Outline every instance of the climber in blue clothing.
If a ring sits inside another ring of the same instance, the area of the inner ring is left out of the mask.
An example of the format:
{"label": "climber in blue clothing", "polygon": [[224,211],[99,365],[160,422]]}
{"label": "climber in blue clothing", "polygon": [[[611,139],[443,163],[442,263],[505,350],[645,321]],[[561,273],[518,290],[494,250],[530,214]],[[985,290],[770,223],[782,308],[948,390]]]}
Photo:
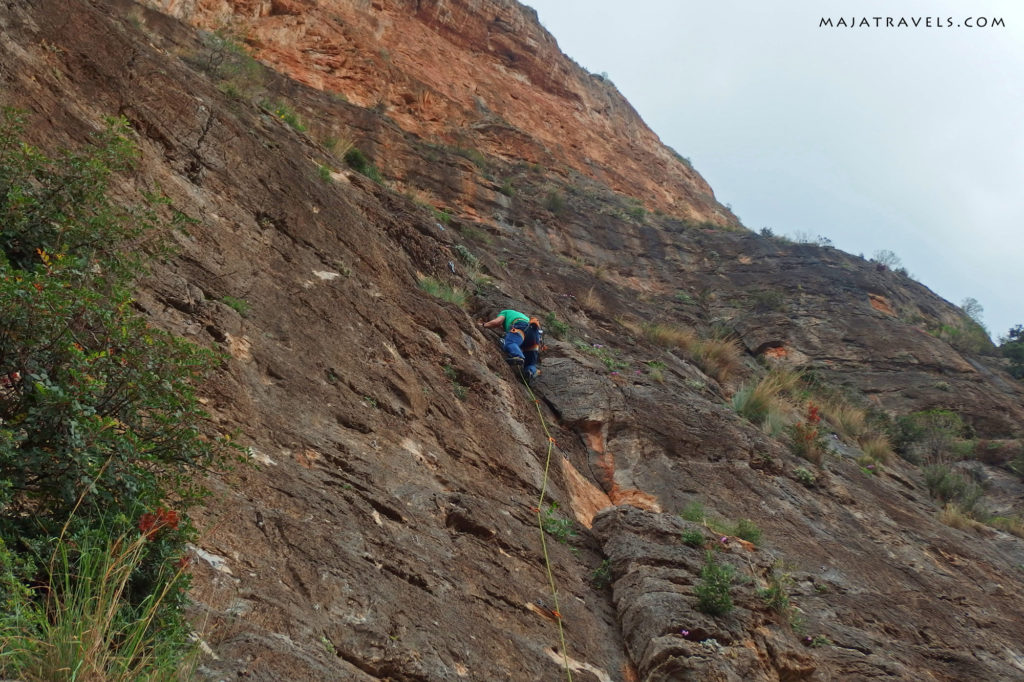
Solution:
{"label": "climber in blue clothing", "polygon": [[503,344],[503,349],[506,355],[506,362],[523,370],[523,375],[527,382],[532,381],[539,373],[539,356],[543,332],[537,320],[515,310],[507,309],[499,312],[495,318],[487,322],[482,323],[482,327],[489,328],[503,326],[505,333]]}

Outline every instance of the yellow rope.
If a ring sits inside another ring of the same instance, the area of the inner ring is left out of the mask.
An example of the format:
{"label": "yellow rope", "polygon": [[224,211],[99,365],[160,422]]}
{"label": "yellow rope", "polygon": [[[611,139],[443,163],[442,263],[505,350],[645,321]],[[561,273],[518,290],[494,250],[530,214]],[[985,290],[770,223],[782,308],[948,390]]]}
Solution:
{"label": "yellow rope", "polygon": [[533,401],[538,413],[543,430],[548,440],[548,445],[542,485],[537,507],[537,515],[545,566],[551,590],[554,607],[554,612],[558,626],[565,669],[568,680],[572,682],[573,678],[568,656],[565,636],[558,599],[557,591],[546,543],[546,536],[543,526],[542,510],[549,476],[551,457],[555,442],[549,431],[538,400],[519,368],[520,375],[523,379],[530,397]]}

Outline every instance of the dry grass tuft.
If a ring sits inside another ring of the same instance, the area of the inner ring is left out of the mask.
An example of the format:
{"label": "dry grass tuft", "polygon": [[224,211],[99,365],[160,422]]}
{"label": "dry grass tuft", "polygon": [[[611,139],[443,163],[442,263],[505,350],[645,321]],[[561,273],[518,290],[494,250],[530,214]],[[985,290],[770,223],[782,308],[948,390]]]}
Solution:
{"label": "dry grass tuft", "polygon": [[736,340],[720,338],[710,338],[701,340],[692,348],[691,352],[695,361],[706,374],[713,377],[721,383],[727,380],[742,368],[742,356],[743,352]]}
{"label": "dry grass tuft", "polygon": [[946,525],[962,530],[974,530],[979,528],[983,525],[971,517],[966,513],[956,504],[950,503],[945,505],[939,514],[939,520]]}
{"label": "dry grass tuft", "polygon": [[860,438],[859,443],[861,449],[865,456],[874,461],[889,464],[894,454],[888,437],[883,434],[866,434]]}
{"label": "dry grass tuft", "polygon": [[841,399],[823,400],[820,406],[821,413],[837,432],[841,436],[848,441],[853,442],[864,436],[867,430],[867,418],[866,411]]}
{"label": "dry grass tuft", "polygon": [[595,288],[592,287],[579,299],[582,306],[587,310],[591,312],[604,313],[606,312],[606,306],[600,295],[595,292]]}

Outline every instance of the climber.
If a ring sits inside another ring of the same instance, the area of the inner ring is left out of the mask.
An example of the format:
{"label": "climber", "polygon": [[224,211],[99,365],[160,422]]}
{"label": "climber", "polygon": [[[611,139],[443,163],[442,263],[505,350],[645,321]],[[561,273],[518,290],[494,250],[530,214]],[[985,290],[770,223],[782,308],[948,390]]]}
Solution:
{"label": "climber", "polygon": [[506,362],[516,367],[522,368],[524,378],[529,384],[539,373],[539,355],[543,333],[537,320],[515,310],[507,309],[499,312],[495,318],[487,322],[481,322],[481,327],[490,328],[502,326],[505,332],[503,347],[506,357]]}

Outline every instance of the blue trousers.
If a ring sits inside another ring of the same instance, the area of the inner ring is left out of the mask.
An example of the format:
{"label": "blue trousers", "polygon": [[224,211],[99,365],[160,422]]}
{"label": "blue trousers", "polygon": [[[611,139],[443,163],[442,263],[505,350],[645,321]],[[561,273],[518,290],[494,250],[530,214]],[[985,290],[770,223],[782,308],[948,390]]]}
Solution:
{"label": "blue trousers", "polygon": [[537,375],[539,358],[539,349],[541,338],[541,332],[539,328],[531,326],[524,320],[519,320],[511,325],[504,338],[503,349],[507,356],[520,358],[524,359],[524,373],[529,379]]}

